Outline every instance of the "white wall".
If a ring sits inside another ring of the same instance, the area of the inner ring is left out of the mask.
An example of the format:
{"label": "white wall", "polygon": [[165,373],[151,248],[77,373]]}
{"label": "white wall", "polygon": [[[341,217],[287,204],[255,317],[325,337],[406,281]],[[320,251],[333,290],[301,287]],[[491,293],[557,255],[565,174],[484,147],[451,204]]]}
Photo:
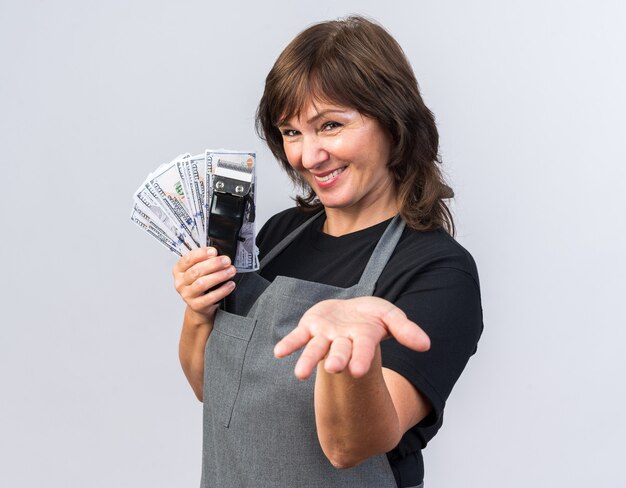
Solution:
{"label": "white wall", "polygon": [[358,12],[377,18],[404,46],[440,128],[445,166],[457,194],[455,206],[460,240],[476,257],[481,275],[486,330],[478,350],[449,400],[444,428],[426,451],[427,487],[626,486],[623,462],[626,321],[623,309],[626,237],[622,187],[626,176],[626,94],[626,7],[622,1],[377,1],[312,2],[14,1],[0,1],[0,154],[2,158],[0,382],[0,487],[182,487],[199,485],[202,410],[185,381],[176,358],[182,304],[172,287],[170,269],[175,259],[128,221],[132,193],[150,170],[180,153],[218,146],[257,149],[260,161],[260,221],[290,204],[288,183],[253,132],[253,117],[265,76],[279,52],[296,33],[313,22]]}

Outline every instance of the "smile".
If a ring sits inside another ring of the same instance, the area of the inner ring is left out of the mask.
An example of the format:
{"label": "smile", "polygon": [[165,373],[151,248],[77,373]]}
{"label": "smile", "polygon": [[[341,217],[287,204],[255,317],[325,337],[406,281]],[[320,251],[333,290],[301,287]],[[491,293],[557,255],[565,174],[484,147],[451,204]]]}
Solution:
{"label": "smile", "polygon": [[345,170],[345,167],[342,167],[322,176],[314,175],[315,179],[318,181],[323,183],[331,180],[337,176]]}

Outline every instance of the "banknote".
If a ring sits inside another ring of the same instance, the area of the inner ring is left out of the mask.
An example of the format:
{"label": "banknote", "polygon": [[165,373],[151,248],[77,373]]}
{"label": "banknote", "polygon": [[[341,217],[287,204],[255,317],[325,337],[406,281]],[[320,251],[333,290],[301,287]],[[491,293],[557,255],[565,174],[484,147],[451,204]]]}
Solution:
{"label": "banknote", "polygon": [[177,247],[181,244],[187,251],[196,247],[191,237],[183,233],[180,228],[169,216],[154,197],[145,185],[147,181],[135,192],[133,212],[136,208],[144,213],[153,223],[157,222],[163,233],[169,237],[172,241],[177,243]]}
{"label": "banknote", "polygon": [[155,238],[172,252],[181,257],[185,251],[180,248],[181,242],[174,239],[160,226],[156,223],[144,212],[135,204],[131,213],[131,220],[134,222]]}
{"label": "banknote", "polygon": [[228,194],[244,205],[243,221],[237,240],[234,264],[239,272],[255,271],[259,268],[258,251],[255,243],[256,235],[255,217],[256,211],[256,155],[250,151],[208,150],[193,156],[189,153],[181,154],[168,163],[162,164],[150,174],[134,194],[131,220],[174,254],[181,256],[190,250],[210,244],[208,235],[211,223],[211,207],[214,200]]}
{"label": "banknote", "polygon": [[168,165],[161,171],[152,174],[145,186],[151,194],[160,204],[163,209],[177,224],[182,232],[191,237],[197,247],[200,247],[200,238],[195,221],[190,214],[187,199],[178,169],[177,160]]}
{"label": "banknote", "polygon": [[189,186],[189,201],[191,204],[193,215],[201,240],[200,245],[206,246],[205,195],[206,161],[206,154],[190,157],[190,158],[180,163],[182,165],[185,176]]}
{"label": "banknote", "polygon": [[188,171],[189,161],[188,159],[175,161],[180,180],[180,185],[182,185],[182,196],[181,201],[184,205],[187,212],[194,220],[195,225],[195,220],[194,216],[195,212],[194,203],[191,194],[191,188],[190,175]]}

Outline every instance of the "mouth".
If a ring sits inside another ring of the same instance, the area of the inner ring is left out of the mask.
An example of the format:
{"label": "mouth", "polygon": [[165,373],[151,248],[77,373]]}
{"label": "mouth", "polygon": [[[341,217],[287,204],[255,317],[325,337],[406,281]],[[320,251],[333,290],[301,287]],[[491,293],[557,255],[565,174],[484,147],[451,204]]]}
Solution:
{"label": "mouth", "polygon": [[313,175],[316,180],[317,181],[321,183],[327,183],[331,181],[344,171],[346,168],[345,166],[340,168],[327,172],[316,175]]}

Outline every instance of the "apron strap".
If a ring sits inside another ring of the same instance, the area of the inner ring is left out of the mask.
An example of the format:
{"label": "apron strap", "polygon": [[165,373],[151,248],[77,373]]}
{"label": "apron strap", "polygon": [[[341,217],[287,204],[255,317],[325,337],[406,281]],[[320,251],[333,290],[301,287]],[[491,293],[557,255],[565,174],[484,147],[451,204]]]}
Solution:
{"label": "apron strap", "polygon": [[260,263],[260,270],[266,265],[289,245],[303,230],[323,214],[324,214],[324,211],[320,211],[309,219],[304,222],[290,233],[264,256]]}
{"label": "apron strap", "polygon": [[406,225],[398,213],[388,225],[385,231],[381,237],[368,262],[359,281],[359,285],[363,286],[370,289],[370,293],[373,293],[374,289],[379,277],[394,251],[397,244],[401,237]]}

